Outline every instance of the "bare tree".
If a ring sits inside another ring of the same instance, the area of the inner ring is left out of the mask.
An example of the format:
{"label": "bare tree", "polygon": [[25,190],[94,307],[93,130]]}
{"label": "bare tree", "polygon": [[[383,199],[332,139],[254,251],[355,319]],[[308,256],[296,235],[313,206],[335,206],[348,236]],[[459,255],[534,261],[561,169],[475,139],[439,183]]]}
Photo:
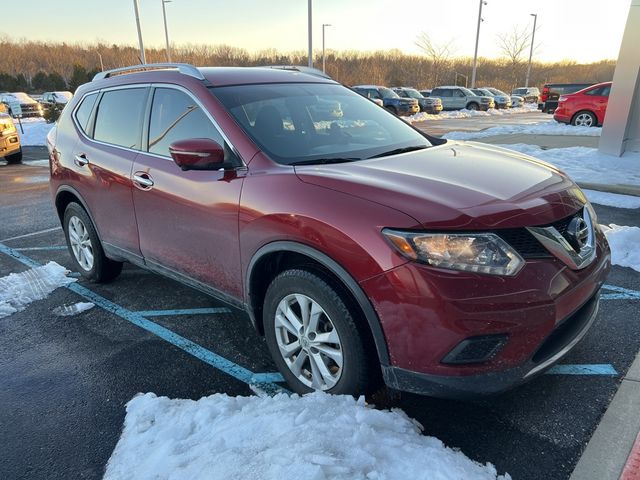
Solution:
{"label": "bare tree", "polygon": [[423,51],[431,61],[432,67],[431,83],[436,87],[439,83],[439,79],[442,69],[449,65],[455,50],[452,39],[445,43],[438,44],[432,41],[427,32],[421,32],[416,39],[415,45]]}
{"label": "bare tree", "polygon": [[507,58],[511,74],[513,85],[518,84],[518,78],[523,68],[524,60],[525,55],[530,46],[531,35],[527,30],[514,25],[513,31],[506,33],[498,34],[498,45],[503,55]]}

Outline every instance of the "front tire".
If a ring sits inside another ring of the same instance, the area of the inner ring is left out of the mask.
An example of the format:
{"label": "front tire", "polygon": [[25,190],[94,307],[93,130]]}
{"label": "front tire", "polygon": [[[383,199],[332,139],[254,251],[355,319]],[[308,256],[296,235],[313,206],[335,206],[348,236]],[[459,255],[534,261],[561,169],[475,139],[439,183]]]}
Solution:
{"label": "front tire", "polygon": [[23,158],[23,154],[22,150],[19,150],[19,151],[13,154],[6,156],[5,159],[6,160],[8,164],[17,164],[21,163]]}
{"label": "front tire", "polygon": [[472,102],[468,104],[467,103],[466,109],[471,110],[473,111],[478,110],[479,106],[477,103],[473,102]]}
{"label": "front tire", "polygon": [[333,394],[361,395],[366,393],[368,385],[369,365],[363,342],[363,338],[356,323],[354,314],[337,289],[324,279],[306,270],[294,269],[282,272],[272,281],[266,293],[263,312],[263,321],[267,345],[278,368],[294,391],[302,395],[318,389]]}
{"label": "front tire", "polygon": [[577,126],[591,127],[597,125],[597,120],[595,116],[592,112],[586,111],[579,111],[573,118],[571,122],[572,125]]}
{"label": "front tire", "polygon": [[63,227],[68,247],[73,263],[82,276],[97,283],[105,283],[111,281],[119,275],[123,267],[122,263],[111,260],[106,257],[94,226],[90,218],[82,206],[77,203],[73,202],[66,207],[63,220]]}

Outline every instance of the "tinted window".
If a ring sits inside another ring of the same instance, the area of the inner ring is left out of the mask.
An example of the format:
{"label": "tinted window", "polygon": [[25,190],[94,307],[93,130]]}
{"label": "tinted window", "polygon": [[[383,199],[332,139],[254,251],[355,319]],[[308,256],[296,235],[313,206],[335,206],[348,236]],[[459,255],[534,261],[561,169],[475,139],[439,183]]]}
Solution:
{"label": "tinted window", "polygon": [[452,95],[452,90],[448,89],[444,89],[442,90],[434,90],[432,91],[431,96],[442,97],[451,97]]}
{"label": "tinted window", "polygon": [[586,95],[597,96],[602,96],[609,97],[610,87],[609,85],[604,85],[606,86],[601,86],[590,90],[583,93]]}
{"label": "tinted window", "polygon": [[148,152],[170,157],[169,147],[174,141],[196,138],[207,138],[218,142],[221,146],[225,145],[224,139],[214,126],[211,121],[191,97],[183,92],[174,89],[162,88],[156,88],[154,95],[150,122]]}
{"label": "tinted window", "polygon": [[142,121],[147,89],[142,88],[106,91],[103,95],[99,104],[95,122],[94,139],[108,143],[135,149],[140,149],[140,128]]}
{"label": "tinted window", "polygon": [[93,93],[85,96],[80,105],[76,110],[75,117],[79,127],[86,133],[87,128],[87,124],[89,120],[90,116],[92,110],[98,95],[97,93]]}

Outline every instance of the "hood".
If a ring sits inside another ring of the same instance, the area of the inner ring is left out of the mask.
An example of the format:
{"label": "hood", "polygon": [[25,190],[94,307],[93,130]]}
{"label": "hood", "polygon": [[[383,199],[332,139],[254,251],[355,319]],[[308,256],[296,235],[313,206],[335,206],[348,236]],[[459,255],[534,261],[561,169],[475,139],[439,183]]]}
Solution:
{"label": "hood", "polygon": [[302,166],[295,167],[296,173],[303,182],[325,187],[388,206],[411,216],[417,221],[416,227],[468,229],[507,228],[548,224],[575,213],[585,202],[583,193],[565,174],[547,163],[513,151],[480,143],[449,141],[442,145],[404,154],[343,164]]}

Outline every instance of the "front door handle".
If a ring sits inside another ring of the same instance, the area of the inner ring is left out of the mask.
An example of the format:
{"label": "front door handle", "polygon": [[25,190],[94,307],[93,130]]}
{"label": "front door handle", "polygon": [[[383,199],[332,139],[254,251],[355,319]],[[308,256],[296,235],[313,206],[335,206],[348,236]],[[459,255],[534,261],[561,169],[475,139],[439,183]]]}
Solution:
{"label": "front door handle", "polygon": [[79,153],[81,154],[76,154],[74,157],[74,163],[78,166],[86,166],[89,162],[89,161],[84,153]]}
{"label": "front door handle", "polygon": [[153,187],[154,183],[147,173],[140,172],[133,174],[133,179],[135,183],[142,187],[146,189]]}

